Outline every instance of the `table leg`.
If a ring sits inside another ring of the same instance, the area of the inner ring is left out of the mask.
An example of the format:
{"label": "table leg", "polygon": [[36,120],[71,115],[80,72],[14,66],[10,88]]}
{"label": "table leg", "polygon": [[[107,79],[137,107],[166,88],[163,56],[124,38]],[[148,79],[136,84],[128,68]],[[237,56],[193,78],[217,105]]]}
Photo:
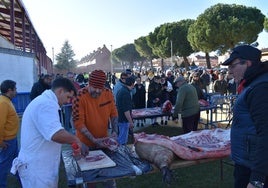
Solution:
{"label": "table leg", "polygon": [[223,180],[223,162],[221,158],[220,161],[220,179]]}
{"label": "table leg", "polygon": [[209,110],[206,110],[207,118],[206,129],[210,128],[209,127]]}

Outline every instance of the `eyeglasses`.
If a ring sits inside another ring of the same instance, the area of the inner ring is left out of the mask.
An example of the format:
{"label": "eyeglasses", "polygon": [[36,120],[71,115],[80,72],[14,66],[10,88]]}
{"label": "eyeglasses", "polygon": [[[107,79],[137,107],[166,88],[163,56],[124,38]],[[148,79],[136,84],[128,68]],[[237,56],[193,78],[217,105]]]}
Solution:
{"label": "eyeglasses", "polygon": [[241,64],[242,64],[246,61],[243,60],[241,61],[240,61],[236,63],[229,65],[229,67],[227,68],[232,69],[236,67],[236,65]]}

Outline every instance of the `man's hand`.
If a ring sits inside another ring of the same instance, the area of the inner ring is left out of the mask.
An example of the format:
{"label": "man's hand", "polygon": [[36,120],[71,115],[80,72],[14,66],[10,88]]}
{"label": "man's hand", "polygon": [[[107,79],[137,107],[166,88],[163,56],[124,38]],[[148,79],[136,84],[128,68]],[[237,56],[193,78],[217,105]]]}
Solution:
{"label": "man's hand", "polygon": [[129,123],[129,128],[132,129],[134,128],[134,123],[132,122]]}
{"label": "man's hand", "polygon": [[95,140],[95,144],[97,148],[106,148],[112,151],[116,150],[119,144],[118,145],[117,139],[110,137],[107,137],[103,138],[99,138]]}
{"label": "man's hand", "polygon": [[84,157],[88,155],[89,151],[89,149],[86,145],[79,141],[72,144],[73,153],[74,157],[81,158],[83,155]]}
{"label": "man's hand", "polygon": [[81,153],[83,157],[84,155],[84,157],[88,155],[89,151],[89,147],[83,143],[82,144]]}
{"label": "man's hand", "polygon": [[104,143],[104,141],[103,143],[104,138],[99,138],[95,139],[95,142],[94,142],[97,148],[107,148],[107,147]]}
{"label": "man's hand", "polygon": [[176,118],[177,119],[173,119],[173,122],[177,124],[178,123],[178,119]]}

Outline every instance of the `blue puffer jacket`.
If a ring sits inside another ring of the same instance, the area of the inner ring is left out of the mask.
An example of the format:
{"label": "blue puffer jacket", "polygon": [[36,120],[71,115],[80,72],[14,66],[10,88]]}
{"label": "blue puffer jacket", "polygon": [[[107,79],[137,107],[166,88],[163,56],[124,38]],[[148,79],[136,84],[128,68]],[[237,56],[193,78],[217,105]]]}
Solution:
{"label": "blue puffer jacket", "polygon": [[256,135],[256,129],[253,122],[251,117],[249,111],[246,101],[247,94],[257,85],[264,82],[268,82],[268,74],[263,74],[255,80],[247,87],[244,90],[239,96],[236,101],[234,106],[233,115],[233,120],[231,130],[231,156],[234,162],[241,165],[245,166],[251,169],[255,160],[256,154],[256,142],[257,144]]}

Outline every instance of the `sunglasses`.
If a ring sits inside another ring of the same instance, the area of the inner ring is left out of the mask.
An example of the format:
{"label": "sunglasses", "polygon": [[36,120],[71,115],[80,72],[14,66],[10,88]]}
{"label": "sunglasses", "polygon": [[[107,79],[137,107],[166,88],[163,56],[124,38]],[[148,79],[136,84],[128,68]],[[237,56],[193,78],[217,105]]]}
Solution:
{"label": "sunglasses", "polygon": [[242,60],[238,62],[233,64],[229,65],[229,69],[233,69],[234,68],[239,64],[244,64],[245,60]]}

